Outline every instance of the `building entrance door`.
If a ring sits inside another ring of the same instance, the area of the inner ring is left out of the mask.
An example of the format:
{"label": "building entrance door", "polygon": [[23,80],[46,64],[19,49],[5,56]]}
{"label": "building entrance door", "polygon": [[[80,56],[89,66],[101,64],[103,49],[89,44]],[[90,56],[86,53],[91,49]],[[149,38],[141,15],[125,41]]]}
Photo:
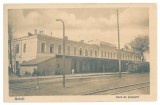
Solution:
{"label": "building entrance door", "polygon": [[16,70],[18,70],[19,64],[18,60],[17,62],[16,60]]}
{"label": "building entrance door", "polygon": [[72,61],[72,67],[71,65],[72,68],[70,69],[74,69],[74,72],[77,73],[77,65],[76,61]]}
{"label": "building entrance door", "polygon": [[79,66],[80,70],[80,73],[82,73],[82,63],[81,61]]}

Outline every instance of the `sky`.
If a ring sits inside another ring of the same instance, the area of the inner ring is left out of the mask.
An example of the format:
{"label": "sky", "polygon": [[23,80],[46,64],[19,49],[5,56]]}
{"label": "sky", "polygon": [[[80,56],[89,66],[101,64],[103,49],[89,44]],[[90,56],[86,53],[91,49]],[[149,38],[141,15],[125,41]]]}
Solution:
{"label": "sky", "polygon": [[[65,35],[68,36],[68,39],[77,41],[84,40],[84,41],[95,40],[101,41],[117,45],[118,44],[117,39],[118,41],[117,20],[117,8],[55,8],[53,9],[10,9],[8,12],[8,20],[9,24],[13,24],[14,30],[14,38],[19,37],[27,36],[28,31],[29,32],[34,33],[35,29],[39,30],[43,30],[45,34],[51,35],[51,31],[52,32],[52,36],[62,38],[63,32],[62,28],[62,23],[55,20],[57,19],[61,19],[64,21],[65,25]],[[148,8],[143,7],[136,7],[128,8],[124,7],[126,8],[118,8],[119,14],[120,39],[121,47],[130,42],[136,37],[142,35],[148,35],[149,33],[149,13]]]}

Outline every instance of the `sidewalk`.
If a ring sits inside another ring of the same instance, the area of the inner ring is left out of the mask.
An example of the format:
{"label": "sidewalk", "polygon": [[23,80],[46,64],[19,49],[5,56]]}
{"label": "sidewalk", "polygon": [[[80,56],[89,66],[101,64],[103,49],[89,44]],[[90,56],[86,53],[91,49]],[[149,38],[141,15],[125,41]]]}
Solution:
{"label": "sidewalk", "polygon": [[[108,75],[112,75],[119,74],[119,72],[109,72],[107,73],[85,73],[81,74],[83,73],[79,74],[68,74],[64,75],[67,77],[65,78],[70,78],[71,80],[72,76],[74,78],[84,78],[92,76],[93,78],[93,76]],[[64,76],[62,75],[54,75],[50,76],[38,76],[39,79],[48,79],[53,78],[51,79],[56,78],[61,78]],[[24,77],[14,78],[10,78],[8,79],[12,81],[13,80],[31,80],[37,78],[36,76],[34,77]],[[121,72],[121,74],[127,74],[127,72]]]}
{"label": "sidewalk", "polygon": [[[149,74],[145,73],[147,74],[139,75],[135,74],[131,74],[124,76],[120,79],[118,77],[112,76],[108,78],[106,75],[106,78],[90,78],[87,80],[75,79],[72,81],[66,81],[65,88],[63,88],[62,79],[63,78],[57,79],[52,79],[50,80],[46,79],[46,81],[43,81],[39,82],[39,88],[37,91],[36,86],[36,81],[18,83],[14,83],[10,84],[10,96],[15,96],[19,95],[28,96],[37,96],[62,95],[83,95],[92,92],[106,89],[110,89],[122,86],[139,83],[146,82],[150,81]],[[147,90],[142,89],[137,92],[131,94],[135,94],[136,93],[137,95],[142,94],[149,94],[149,88],[145,89]],[[57,80],[61,80],[59,81],[57,83]]]}

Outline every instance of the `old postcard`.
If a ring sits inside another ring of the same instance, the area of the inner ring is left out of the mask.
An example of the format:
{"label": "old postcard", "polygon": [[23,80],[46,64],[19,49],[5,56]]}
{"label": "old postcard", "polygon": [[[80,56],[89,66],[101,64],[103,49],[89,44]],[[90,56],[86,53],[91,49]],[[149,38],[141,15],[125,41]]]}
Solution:
{"label": "old postcard", "polygon": [[91,101],[89,102],[103,101],[107,102],[111,101],[115,102],[120,101],[156,101],[157,93],[157,74],[156,31],[157,30],[156,23],[156,4],[4,4],[4,101],[7,102],[81,102]]}

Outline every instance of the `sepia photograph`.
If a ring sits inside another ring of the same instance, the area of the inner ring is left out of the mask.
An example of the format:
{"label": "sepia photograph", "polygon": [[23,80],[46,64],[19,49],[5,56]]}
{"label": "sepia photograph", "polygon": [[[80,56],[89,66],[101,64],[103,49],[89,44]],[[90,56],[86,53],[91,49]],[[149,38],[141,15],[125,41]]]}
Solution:
{"label": "sepia photograph", "polygon": [[67,101],[123,101],[151,101],[156,100],[156,80],[157,82],[156,73],[157,72],[156,65],[156,4],[36,4],[4,4],[4,48],[5,52],[4,63],[5,68],[4,71],[4,96],[6,102],[28,102]]}

